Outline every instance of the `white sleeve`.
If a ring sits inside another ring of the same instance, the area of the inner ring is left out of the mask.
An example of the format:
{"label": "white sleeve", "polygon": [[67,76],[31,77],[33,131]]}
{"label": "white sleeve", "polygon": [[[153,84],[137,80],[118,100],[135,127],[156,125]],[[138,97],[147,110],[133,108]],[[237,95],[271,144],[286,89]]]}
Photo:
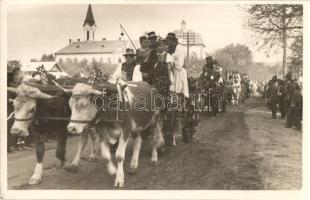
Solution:
{"label": "white sleeve", "polygon": [[172,56],[168,53],[167,52],[166,63],[172,63],[173,61],[173,60]]}
{"label": "white sleeve", "polygon": [[175,68],[179,69],[180,71],[183,67],[185,58],[185,51],[184,53],[180,46],[179,49],[177,46],[175,53],[172,55]]}
{"label": "white sleeve", "polygon": [[136,65],[134,69],[132,81],[137,82],[142,81],[142,73],[140,71],[140,65]]}
{"label": "white sleeve", "polygon": [[223,79],[221,75],[218,81],[219,83],[223,83]]}
{"label": "white sleeve", "polygon": [[122,64],[120,63],[117,67],[116,69],[110,77],[108,81],[108,82],[112,83],[116,83],[117,79],[118,79],[122,78],[122,74],[121,67],[122,69]]}
{"label": "white sleeve", "polygon": [[183,85],[183,90],[182,88],[184,96],[188,98],[189,96],[188,82],[187,77],[187,73],[185,69],[183,69],[182,72],[182,77],[183,81],[182,79]]}

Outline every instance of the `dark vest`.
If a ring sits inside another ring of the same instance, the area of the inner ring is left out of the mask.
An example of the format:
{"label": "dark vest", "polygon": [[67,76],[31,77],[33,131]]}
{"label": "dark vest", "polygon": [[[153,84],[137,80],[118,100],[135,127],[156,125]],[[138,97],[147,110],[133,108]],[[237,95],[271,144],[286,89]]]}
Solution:
{"label": "dark vest", "polygon": [[122,63],[122,66],[121,71],[126,73],[126,80],[128,81],[132,81],[132,80],[134,69],[136,65],[134,62],[132,65],[128,65],[126,61],[125,63]]}
{"label": "dark vest", "polygon": [[145,62],[141,64],[140,71],[143,73],[150,73],[153,69],[155,64],[158,60],[157,50],[153,49],[150,51],[150,55],[148,56],[148,60]]}

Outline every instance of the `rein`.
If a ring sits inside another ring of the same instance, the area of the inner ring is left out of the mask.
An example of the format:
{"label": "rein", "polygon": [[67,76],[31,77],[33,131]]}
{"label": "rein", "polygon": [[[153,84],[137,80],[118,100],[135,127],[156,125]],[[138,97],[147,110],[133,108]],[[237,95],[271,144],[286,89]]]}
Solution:
{"label": "rein", "polygon": [[[92,120],[71,120],[70,118],[64,117],[38,117],[34,116],[27,118],[21,118],[23,119],[15,118],[13,115],[16,113],[11,113],[7,120],[13,118],[17,121],[22,121],[22,122],[26,121],[35,120],[35,119],[40,120],[45,120],[62,121],[66,121],[74,123],[83,124],[87,124],[87,123],[91,124],[95,124],[96,120],[96,118]],[[99,119],[98,121],[103,122],[107,122],[114,123],[116,122],[121,123],[124,121],[122,120],[109,120]]]}

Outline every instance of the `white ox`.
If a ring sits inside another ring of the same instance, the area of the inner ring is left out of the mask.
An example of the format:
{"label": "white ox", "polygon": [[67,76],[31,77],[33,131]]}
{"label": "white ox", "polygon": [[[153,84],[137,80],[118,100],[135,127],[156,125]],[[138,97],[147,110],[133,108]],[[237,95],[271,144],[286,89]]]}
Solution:
{"label": "white ox", "polygon": [[[68,131],[79,135],[94,125],[99,136],[102,156],[106,162],[108,171],[111,175],[116,175],[114,183],[115,187],[124,187],[124,175],[123,164],[129,136],[133,136],[133,153],[129,172],[133,173],[137,170],[138,164],[138,159],[142,141],[140,132],[144,130],[152,137],[150,142],[152,149],[151,163],[156,166],[158,159],[157,149],[165,143],[158,122],[159,112],[151,109],[151,99],[152,89],[150,85],[144,82],[132,83],[128,84],[124,90],[126,94],[127,101],[122,105],[126,106],[127,110],[116,112],[116,109],[107,108],[105,111],[98,109],[98,105],[94,105],[94,98],[104,98],[112,101],[113,97],[119,92],[114,84],[108,83],[99,86],[95,89],[88,85],[81,83],[76,84],[74,88],[70,91],[62,88],[64,91],[72,93],[69,103],[72,112],[71,121],[67,127]],[[114,145],[118,143],[116,154],[117,168],[113,163],[111,158],[110,145]],[[79,145],[78,152],[81,153],[86,142],[83,138]],[[116,118],[116,114],[122,122],[110,120]],[[142,106],[142,99],[147,100],[145,106],[147,107]],[[103,93],[104,89],[108,93]],[[110,105],[108,101],[105,105]],[[136,98],[140,95],[141,98]]]}
{"label": "white ox", "polygon": [[255,97],[257,93],[258,86],[257,85],[254,81],[250,80],[249,85],[250,94],[249,94],[251,98]]}

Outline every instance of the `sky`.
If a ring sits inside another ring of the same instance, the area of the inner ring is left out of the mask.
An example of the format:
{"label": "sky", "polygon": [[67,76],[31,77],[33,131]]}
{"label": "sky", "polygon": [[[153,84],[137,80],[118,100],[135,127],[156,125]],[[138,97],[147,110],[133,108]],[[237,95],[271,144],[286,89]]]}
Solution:
{"label": "sky", "polygon": [[[267,58],[263,52],[257,52],[257,50],[253,45],[253,40],[250,38],[249,33],[243,26],[243,14],[238,5],[228,4],[143,4],[114,5],[92,4],[92,8],[97,27],[95,34],[95,40],[100,40],[105,37],[108,40],[117,40],[120,35],[120,28],[119,23],[123,25],[132,39],[137,39],[146,32],[153,31],[165,37],[167,33],[180,28],[182,19],[186,21],[187,27],[201,34],[203,38],[208,53],[212,53],[214,50],[222,48],[232,43],[237,44],[237,43],[249,46],[253,53],[254,61],[261,62],[275,62],[275,57],[271,58]],[[9,60],[15,59],[23,61],[28,61],[32,58],[40,58],[43,54],[50,53],[54,53],[68,44],[69,38],[76,40],[79,38],[84,41],[83,23],[85,19],[88,5],[84,4],[72,5],[73,4],[29,5],[12,4],[7,6],[7,16],[8,56]]]}

